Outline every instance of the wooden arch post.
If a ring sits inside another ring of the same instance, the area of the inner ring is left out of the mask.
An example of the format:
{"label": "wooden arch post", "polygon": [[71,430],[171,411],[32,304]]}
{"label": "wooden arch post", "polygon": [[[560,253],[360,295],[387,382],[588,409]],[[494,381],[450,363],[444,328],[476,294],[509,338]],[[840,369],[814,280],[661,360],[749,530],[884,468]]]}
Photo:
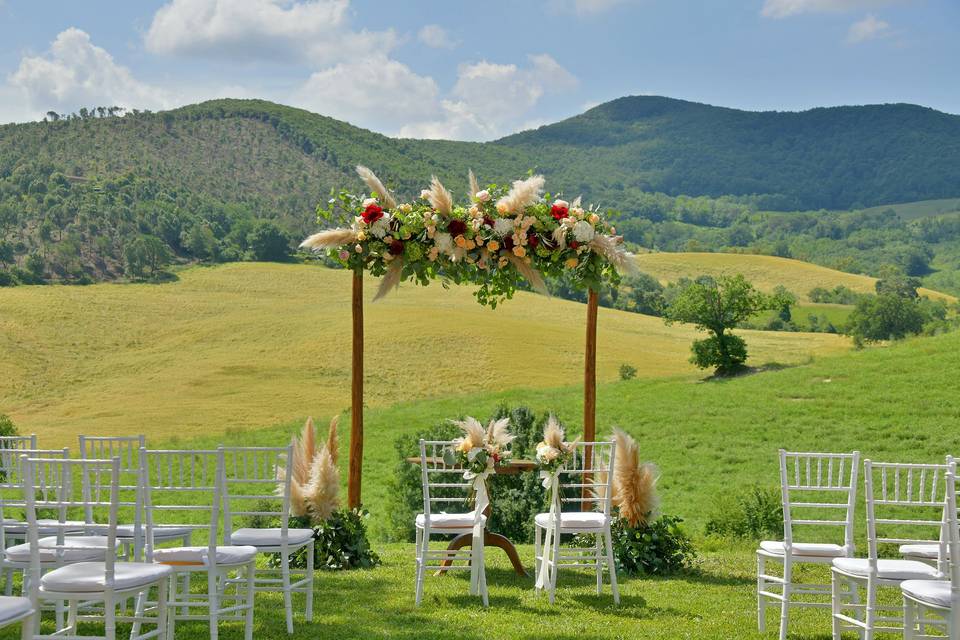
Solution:
{"label": "wooden arch post", "polygon": [[356,269],[353,274],[352,295],[352,357],[351,422],[348,482],[348,505],[351,510],[361,506],[361,489],[363,446],[363,432],[364,360],[363,295],[363,269]]}
{"label": "wooden arch post", "polygon": [[[584,376],[584,416],[583,421],[584,441],[593,442],[596,438],[596,364],[597,342],[598,293],[595,289],[591,288],[588,293]],[[587,447],[585,451],[584,469],[589,470],[592,465],[592,447]],[[584,484],[589,484],[591,475],[587,474],[584,478]],[[583,488],[583,498],[588,497],[588,487]],[[588,503],[583,506],[588,509],[592,506]]]}

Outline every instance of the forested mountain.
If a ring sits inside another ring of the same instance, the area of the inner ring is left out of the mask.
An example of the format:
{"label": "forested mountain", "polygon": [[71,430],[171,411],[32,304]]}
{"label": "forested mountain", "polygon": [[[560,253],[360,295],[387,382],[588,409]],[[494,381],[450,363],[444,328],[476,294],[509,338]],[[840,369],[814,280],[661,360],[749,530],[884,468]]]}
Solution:
{"label": "forested mountain", "polygon": [[881,214],[842,219],[843,213],[763,214],[764,210],[847,208],[960,194],[960,117],[910,105],[829,108],[798,113],[746,112],[657,97],[627,97],[602,105],[574,118],[488,143],[393,139],[309,112],[258,100],[217,100],[162,113],[132,112],[122,116],[114,109],[97,109],[66,118],[51,113],[50,121],[0,126],[0,284],[53,278],[71,281],[149,274],[168,261],[270,259],[283,256],[295,240],[314,228],[313,210],[335,187],[360,188],[352,166],[367,163],[404,196],[413,197],[435,172],[457,194],[466,191],[466,169],[473,168],[483,181],[506,181],[534,170],[546,174],[549,187],[623,212],[622,230],[628,239],[651,249],[751,250],[783,254],[869,273],[888,261],[920,275],[935,257],[930,245],[954,238],[960,227],[949,215],[921,223]]}

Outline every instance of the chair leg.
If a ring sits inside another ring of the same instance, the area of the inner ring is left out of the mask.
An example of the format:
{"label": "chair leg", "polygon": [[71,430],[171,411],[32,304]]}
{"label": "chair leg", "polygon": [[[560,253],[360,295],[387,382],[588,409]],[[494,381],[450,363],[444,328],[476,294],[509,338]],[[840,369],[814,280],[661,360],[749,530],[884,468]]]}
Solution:
{"label": "chair leg", "polygon": [[603,574],[603,560],[604,554],[602,550],[601,536],[594,536],[595,540],[595,556],[596,590],[597,595],[600,595],[602,590]]}
{"label": "chair leg", "polygon": [[177,597],[177,592],[179,584],[179,576],[174,574],[169,577],[168,589],[169,597],[167,603],[167,611],[166,636],[167,640],[174,640],[176,621],[178,610],[176,606],[171,603],[176,603]]}
{"label": "chair leg", "polygon": [[836,572],[831,569],[831,608],[832,630],[832,640],[840,640],[841,636],[840,621],[838,616],[841,612],[841,597],[840,580]]}
{"label": "chair leg", "polygon": [[539,575],[542,558],[541,537],[542,529],[537,525],[535,525],[535,559],[534,574],[535,578]]}
{"label": "chair leg", "polygon": [[916,634],[916,604],[911,600],[905,597],[903,598],[904,619],[903,640],[913,640]]}
{"label": "chair leg", "polygon": [[757,619],[758,631],[763,634],[766,630],[765,618],[766,598],[760,594],[767,588],[763,577],[765,574],[765,557],[758,553],[757,556]]}
{"label": "chair leg", "polygon": [[864,634],[864,640],[873,640],[875,633],[874,629],[875,625],[876,610],[876,583],[872,580],[868,580],[867,585],[866,617],[865,620],[866,628]]}
{"label": "chair leg", "polygon": [[481,543],[478,547],[476,555],[477,555],[478,569],[477,567],[478,579],[478,589],[481,596],[484,608],[489,606],[485,572],[485,552],[484,545]]}
{"label": "chair leg", "polygon": [[[246,573],[246,595],[245,602],[246,606],[245,617],[245,640],[253,640],[253,628],[255,597],[256,573],[256,564],[255,559],[247,566]],[[292,620],[288,619],[292,627]],[[292,616],[292,609],[290,614],[288,615]]]}
{"label": "chair leg", "polygon": [[207,594],[209,609],[209,628],[210,640],[218,640],[220,599],[219,594],[218,576],[216,570],[210,569],[207,573]]}
{"label": "chair leg", "polygon": [[[164,578],[157,584],[157,601],[156,614],[157,618],[156,623],[157,635],[156,637],[162,640],[166,637],[166,629],[168,617],[167,597],[168,587],[168,578]],[[146,601],[149,594],[149,589],[142,594],[142,601]],[[144,615],[144,611],[142,611],[137,615]]]}
{"label": "chair leg", "polygon": [[104,595],[104,623],[105,627],[104,636],[106,640],[116,640],[116,610],[117,604],[114,599],[113,594],[109,592]]}
{"label": "chair leg", "polygon": [[791,593],[792,571],[792,563],[789,558],[784,558],[783,576],[784,582],[782,590],[782,594],[780,618],[779,640],[786,640],[787,635]]}
{"label": "chair leg", "polygon": [[79,635],[77,627],[78,603],[75,599],[68,602],[67,627],[73,635]]}
{"label": "chair leg", "polygon": [[34,623],[35,621],[34,616],[30,616],[21,621],[21,635],[20,633],[21,640],[33,640],[34,636]]}
{"label": "chair leg", "polygon": [[551,543],[552,547],[551,557],[549,561],[548,568],[550,568],[549,595],[549,603],[554,605],[556,587],[559,570],[560,532],[558,527]]}
{"label": "chair leg", "polygon": [[417,528],[417,562],[415,593],[415,604],[419,606],[422,600],[425,565],[425,557],[429,542],[425,538],[424,533],[422,529]]}
{"label": "chair leg", "polygon": [[281,554],[281,567],[283,595],[287,633],[292,635],[293,631],[292,597],[291,588],[289,552],[285,552]]}
{"label": "chair leg", "polygon": [[307,564],[306,573],[307,583],[305,613],[305,620],[309,622],[313,621],[314,574],[315,550],[315,544],[312,540],[307,547]]}
{"label": "chair leg", "polygon": [[612,534],[609,526],[604,533],[607,555],[607,561],[610,577],[611,587],[615,604],[620,605],[620,597],[616,573],[616,566],[612,546]]}
{"label": "chair leg", "polygon": [[7,568],[3,570],[3,574],[5,583],[4,590],[4,595],[8,596],[12,596],[13,591],[14,573],[12,568]]}

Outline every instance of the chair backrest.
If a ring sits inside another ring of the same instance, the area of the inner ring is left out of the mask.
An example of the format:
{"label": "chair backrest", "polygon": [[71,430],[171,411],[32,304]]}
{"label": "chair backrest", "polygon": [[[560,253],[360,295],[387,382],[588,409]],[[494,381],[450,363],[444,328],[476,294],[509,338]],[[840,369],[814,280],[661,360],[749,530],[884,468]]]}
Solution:
{"label": "chair backrest", "polygon": [[[854,544],[854,523],[860,455],[858,451],[846,453],[791,452],[781,449],[779,453],[781,490],[784,525],[784,544],[786,552],[790,553],[792,545],[796,540],[796,527],[803,527],[808,536],[813,532],[819,534],[821,527],[843,528],[843,544],[846,555],[852,555]],[[803,540],[810,542],[829,542],[820,538],[819,540]]]}
{"label": "chair backrest", "polygon": [[0,436],[0,450],[7,449],[38,449],[38,442],[36,434],[32,434],[25,436]]}
{"label": "chair backrest", "polygon": [[189,528],[192,534],[199,534],[201,546],[208,546],[208,560],[211,565],[215,563],[220,529],[219,525],[222,505],[223,459],[223,450],[155,450],[141,449],[140,454],[141,478],[144,488],[144,509],[146,524],[146,560],[152,562],[156,532],[166,527]]}
{"label": "chair backrest", "polygon": [[[39,542],[41,537],[38,521],[43,517],[44,538],[48,536],[48,530],[56,530],[54,543],[45,542],[44,549],[55,549],[63,553],[68,549],[75,550],[85,548],[73,538],[68,548],[66,544],[68,530],[74,528],[67,519],[71,510],[91,508],[107,512],[106,544],[99,543],[88,548],[105,552],[104,583],[108,589],[113,588],[116,553],[116,537],[118,492],[120,468],[120,458],[109,460],[81,460],[58,458],[37,458],[24,455],[22,459],[23,487],[27,526],[27,540],[31,549],[31,583],[35,589],[39,588],[41,571]],[[88,480],[97,476],[106,476],[98,483],[108,485],[111,489],[102,496],[93,496]],[[79,492],[75,486],[77,477],[81,479]]]}
{"label": "chair backrest", "polygon": [[466,512],[470,511],[471,505],[469,500],[472,483],[463,478],[464,470],[461,466],[449,465],[444,461],[444,452],[450,447],[454,445],[453,441],[426,440],[420,439],[420,461],[423,496],[423,512],[428,527],[431,514]]}
{"label": "chair backrest", "polygon": [[880,544],[930,544],[939,544],[938,567],[941,573],[946,573],[947,542],[944,533],[947,508],[946,474],[956,469],[954,464],[894,463],[874,462],[868,459],[864,463],[864,480],[866,499],[868,552],[872,571],[876,569]]}
{"label": "chair backrest", "polygon": [[[611,511],[612,497],[612,487],[615,457],[615,442],[573,442],[574,454],[559,470],[558,479],[561,511],[583,511],[587,510],[600,511],[609,516]],[[569,505],[572,509],[564,508],[565,504]]]}
{"label": "chair backrest", "polygon": [[220,447],[224,457],[223,470],[223,484],[224,490],[223,503],[224,537],[228,541],[235,528],[234,518],[255,519],[265,521],[278,520],[281,531],[281,540],[286,544],[290,512],[290,493],[292,473],[292,444],[285,447]]}
{"label": "chair backrest", "polygon": [[[24,456],[38,458],[54,458],[64,460],[70,458],[68,447],[61,449],[0,449],[0,544],[6,540],[6,530],[9,520],[18,520],[25,516],[21,512],[26,506],[24,495],[25,480],[24,475]],[[22,526],[16,529],[20,534],[23,530]]]}
{"label": "chair backrest", "polygon": [[960,480],[957,476],[955,466],[947,473],[946,482],[947,512],[946,517],[948,554],[950,570],[949,574],[953,596],[953,608],[960,606],[960,515],[958,515],[957,492],[960,487]]}
{"label": "chair backrest", "polygon": [[[142,505],[143,501],[140,479],[140,452],[146,445],[145,435],[121,436],[100,436],[78,435],[80,459],[111,459],[118,456],[120,460],[120,503],[121,513],[119,517],[124,521],[132,523],[134,527],[135,551],[138,557],[143,545],[142,537],[143,521]],[[89,508],[85,513],[87,523],[96,522],[92,512]],[[103,490],[99,485],[94,484],[94,490]]]}

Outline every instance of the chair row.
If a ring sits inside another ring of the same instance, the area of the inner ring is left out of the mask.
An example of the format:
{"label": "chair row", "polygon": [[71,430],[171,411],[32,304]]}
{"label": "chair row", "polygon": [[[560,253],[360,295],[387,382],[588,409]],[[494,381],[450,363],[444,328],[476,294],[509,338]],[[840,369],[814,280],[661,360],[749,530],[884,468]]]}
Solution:
{"label": "chair row", "polygon": [[[535,553],[536,589],[547,591],[551,604],[554,600],[559,568],[592,568],[596,575],[598,595],[602,590],[604,570],[608,571],[613,600],[619,604],[619,593],[612,549],[611,524],[612,481],[615,450],[615,442],[578,442],[573,444],[576,453],[558,471],[557,495],[558,508],[535,516]],[[490,510],[478,511],[473,503],[475,486],[465,476],[463,467],[446,463],[443,455],[455,442],[420,440],[420,463],[424,511],[416,516],[416,578],[415,601],[418,606],[422,600],[426,571],[470,570],[470,594],[481,596],[484,606],[489,605],[484,558],[484,541],[490,537],[486,530]],[[558,543],[560,535],[592,534],[596,544],[584,548],[563,547]],[[431,548],[431,537],[440,535],[445,543],[451,535],[458,537],[444,548]]]}
{"label": "chair row", "polygon": [[[105,624],[107,638],[115,638],[117,622],[131,622],[131,638],[173,637],[176,621],[208,620],[211,638],[216,638],[221,620],[242,620],[247,638],[252,638],[253,597],[259,591],[283,592],[288,634],[293,631],[291,594],[302,593],[306,596],[305,618],[312,619],[314,530],[289,527],[291,447],[221,447],[211,450],[147,450],[142,435],[128,438],[81,439],[81,459],[70,459],[69,451],[0,447],[0,516],[23,510],[24,520],[0,518],[0,540],[4,545],[3,564],[8,590],[12,588],[11,572],[24,573],[23,592],[30,597],[31,637],[40,638],[39,618],[43,610],[55,611],[55,635],[79,635],[78,624],[95,618]],[[279,554],[278,569],[256,568],[256,557],[260,553]],[[295,580],[290,565],[291,556],[304,549],[306,567]],[[190,576],[204,577],[208,588],[202,596],[190,591]],[[264,522],[268,527],[236,527],[245,520]],[[105,458],[91,458],[84,444]],[[141,633],[142,625],[153,625],[152,631]],[[125,605],[135,602],[129,616]],[[0,625],[4,620],[0,601]]]}
{"label": "chair row", "polygon": [[[767,604],[779,603],[781,640],[787,637],[790,607],[830,608],[833,638],[839,640],[843,631],[853,631],[868,639],[881,632],[901,633],[910,639],[935,627],[945,631],[952,640],[960,640],[960,561],[960,540],[956,504],[956,462],[948,455],[943,463],[891,463],[862,460],[863,484],[857,482],[861,466],[859,451],[847,453],[779,452],[784,531],[783,541],[762,541],[757,552],[758,628],[765,631]],[[866,510],[867,557],[855,557],[854,539],[857,492],[863,486]],[[831,584],[814,584],[797,580],[795,565],[826,565],[831,571]],[[903,606],[889,606],[879,592],[886,587],[901,590]],[[780,568],[779,576],[769,571],[768,562]],[[880,557],[895,549],[899,558]]]}

